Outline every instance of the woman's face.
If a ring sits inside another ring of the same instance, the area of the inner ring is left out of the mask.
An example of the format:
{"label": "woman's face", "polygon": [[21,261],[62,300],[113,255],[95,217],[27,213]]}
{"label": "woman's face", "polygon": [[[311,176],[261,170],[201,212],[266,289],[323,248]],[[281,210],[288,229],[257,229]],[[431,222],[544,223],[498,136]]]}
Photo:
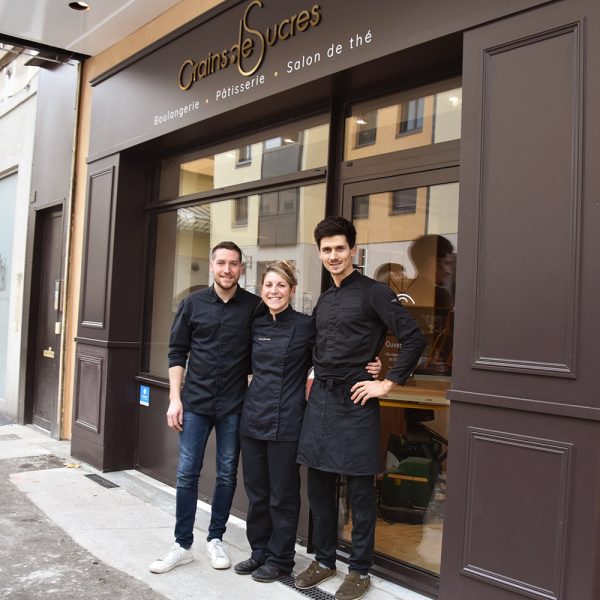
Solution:
{"label": "woman's face", "polygon": [[261,296],[263,301],[269,309],[270,313],[274,315],[286,309],[295,290],[289,285],[285,279],[273,272],[268,272],[265,277],[261,291]]}

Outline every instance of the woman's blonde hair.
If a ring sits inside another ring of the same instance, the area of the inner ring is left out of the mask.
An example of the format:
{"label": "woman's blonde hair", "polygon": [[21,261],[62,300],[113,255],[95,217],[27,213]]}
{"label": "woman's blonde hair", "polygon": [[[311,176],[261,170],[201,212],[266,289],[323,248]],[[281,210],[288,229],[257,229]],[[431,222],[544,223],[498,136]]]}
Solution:
{"label": "woman's blonde hair", "polygon": [[268,265],[263,274],[261,280],[261,288],[264,283],[265,278],[268,273],[274,273],[278,275],[288,283],[291,288],[295,288],[297,285],[297,281],[296,270],[293,264],[284,260],[279,260]]}

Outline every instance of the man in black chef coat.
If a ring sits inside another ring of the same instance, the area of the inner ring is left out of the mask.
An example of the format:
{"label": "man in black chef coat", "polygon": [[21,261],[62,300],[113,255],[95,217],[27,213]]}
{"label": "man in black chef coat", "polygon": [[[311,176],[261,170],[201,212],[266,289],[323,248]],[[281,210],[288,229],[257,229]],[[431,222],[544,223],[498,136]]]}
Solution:
{"label": "man in black chef coat", "polygon": [[[351,222],[341,217],[327,217],[315,227],[315,239],[323,265],[331,275],[334,284],[320,296],[313,313],[316,319],[316,341],[313,357],[315,376],[305,414],[299,443],[298,462],[308,466],[308,495],[313,521],[312,540],[316,558],[308,568],[296,577],[296,586],[300,589],[310,589],[335,575],[337,536],[336,480],[339,475],[345,475],[352,514],[352,549],[349,562],[349,573],[335,595],[337,600],[356,600],[366,594],[370,581],[368,572],[372,564],[376,518],[375,474],[379,471],[379,445],[380,423],[378,398],[388,393],[395,384],[404,384],[416,365],[425,345],[424,337],[413,319],[388,287],[354,270],[352,260],[356,253],[356,230]],[[388,331],[396,336],[402,347],[394,363],[381,380],[365,380],[365,365],[378,354]]]}

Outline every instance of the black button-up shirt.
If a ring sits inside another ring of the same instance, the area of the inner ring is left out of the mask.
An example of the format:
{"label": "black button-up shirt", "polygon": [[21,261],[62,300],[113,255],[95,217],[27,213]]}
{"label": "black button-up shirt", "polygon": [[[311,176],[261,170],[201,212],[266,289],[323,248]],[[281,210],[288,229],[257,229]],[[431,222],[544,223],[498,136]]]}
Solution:
{"label": "black button-up shirt", "polygon": [[401,343],[401,349],[392,368],[383,376],[394,383],[403,384],[412,372],[424,347],[424,338],[411,315],[399,302],[396,296],[387,286],[361,274],[354,270],[350,275],[343,279],[339,287],[332,286],[321,295],[315,308],[317,334],[314,355],[315,371],[337,369],[359,372],[364,377],[364,366],[376,357],[384,341],[388,329]]}
{"label": "black button-up shirt", "polygon": [[277,441],[294,441],[298,439],[306,403],[305,394],[308,371],[312,362],[312,353],[315,337],[315,319],[289,308],[276,315],[276,320],[269,314],[255,318],[252,325],[252,369],[253,377],[247,393],[243,408],[240,429],[242,435],[262,440]]}
{"label": "black button-up shirt", "polygon": [[191,294],[180,304],[171,329],[168,359],[169,367],[178,366],[187,367],[182,397],[184,410],[221,418],[232,413],[240,412],[247,387],[248,375],[250,371],[250,324],[260,298],[238,287],[236,294],[227,302],[223,302],[212,286]]}

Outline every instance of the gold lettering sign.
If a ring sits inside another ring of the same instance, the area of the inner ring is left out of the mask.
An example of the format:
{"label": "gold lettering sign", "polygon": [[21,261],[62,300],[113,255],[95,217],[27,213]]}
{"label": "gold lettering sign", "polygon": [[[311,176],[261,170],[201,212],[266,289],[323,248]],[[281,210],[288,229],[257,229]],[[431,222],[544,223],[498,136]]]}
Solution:
{"label": "gold lettering sign", "polygon": [[238,39],[233,45],[218,52],[209,52],[206,58],[198,61],[188,58],[180,65],[178,73],[178,84],[181,90],[187,91],[198,81],[220,70],[224,70],[233,64],[237,65],[239,73],[247,77],[253,75],[260,67],[264,59],[268,47],[289,39],[302,32],[319,25],[321,18],[321,8],[319,4],[315,4],[304,10],[268,27],[263,32],[251,26],[251,14],[254,9],[264,7],[263,0],[252,0],[247,6],[240,21]]}

